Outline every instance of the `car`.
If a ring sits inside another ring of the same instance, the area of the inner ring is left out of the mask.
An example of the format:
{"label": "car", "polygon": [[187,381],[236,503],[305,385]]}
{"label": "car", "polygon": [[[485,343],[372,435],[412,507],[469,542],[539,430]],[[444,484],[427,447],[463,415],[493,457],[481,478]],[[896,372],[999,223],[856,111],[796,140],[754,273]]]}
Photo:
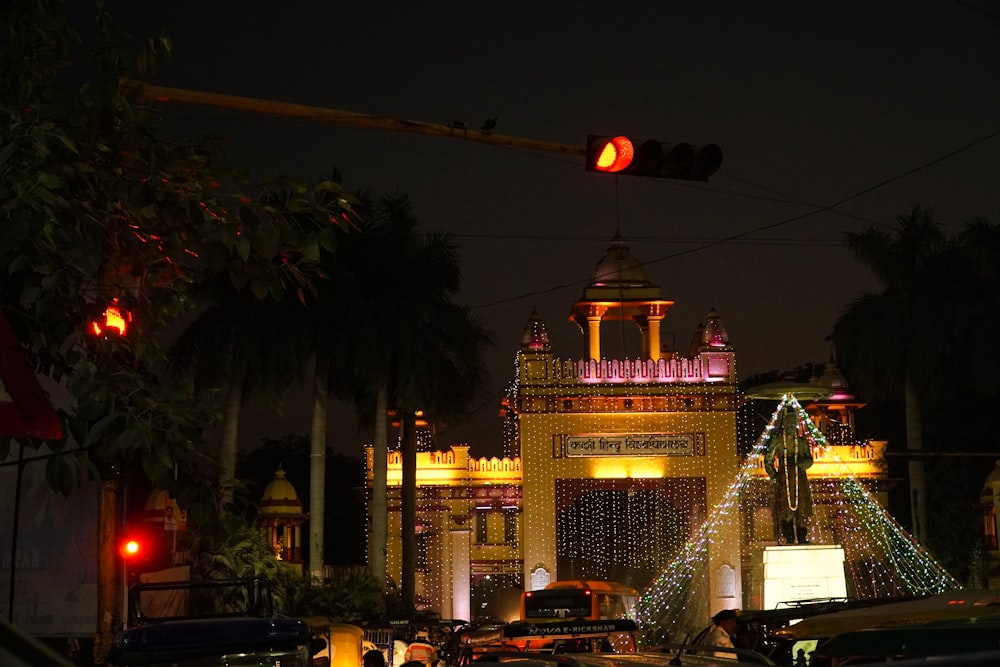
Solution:
{"label": "car", "polygon": [[134,627],[120,633],[107,658],[108,662],[116,667],[204,667],[208,665],[252,665],[256,667],[312,667],[313,655],[325,648],[325,643],[315,638],[311,629],[302,619],[273,617],[269,618],[235,617],[176,620]]}

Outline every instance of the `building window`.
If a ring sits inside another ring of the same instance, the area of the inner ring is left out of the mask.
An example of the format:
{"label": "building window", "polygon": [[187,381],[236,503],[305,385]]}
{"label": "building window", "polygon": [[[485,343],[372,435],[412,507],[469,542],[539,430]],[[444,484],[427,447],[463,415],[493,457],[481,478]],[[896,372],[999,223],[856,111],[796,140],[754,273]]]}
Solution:
{"label": "building window", "polygon": [[518,543],[517,520],[517,512],[513,509],[506,509],[504,512],[504,542],[509,543]]}

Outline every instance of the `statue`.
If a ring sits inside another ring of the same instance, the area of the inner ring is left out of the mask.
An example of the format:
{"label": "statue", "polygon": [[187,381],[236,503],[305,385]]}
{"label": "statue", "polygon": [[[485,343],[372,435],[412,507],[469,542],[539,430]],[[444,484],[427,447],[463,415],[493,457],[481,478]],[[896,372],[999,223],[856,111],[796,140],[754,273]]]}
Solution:
{"label": "statue", "polygon": [[781,428],[771,434],[764,460],[765,470],[774,483],[774,514],[786,544],[807,544],[807,523],[812,514],[812,500],[806,470],[812,466],[813,460],[808,440],[799,433],[798,417],[793,409],[786,409],[781,422]]}

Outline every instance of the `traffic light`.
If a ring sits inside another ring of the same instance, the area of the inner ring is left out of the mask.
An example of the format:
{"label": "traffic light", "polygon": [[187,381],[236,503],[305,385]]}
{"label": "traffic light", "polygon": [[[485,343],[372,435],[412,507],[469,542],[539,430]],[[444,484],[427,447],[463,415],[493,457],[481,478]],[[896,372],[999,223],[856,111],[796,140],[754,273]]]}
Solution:
{"label": "traffic light", "polygon": [[667,143],[651,140],[636,142],[624,136],[601,136],[589,135],[588,139],[585,170],[645,177],[705,181],[720,168],[723,157],[721,149],[715,144],[696,146],[686,143]]}
{"label": "traffic light", "polygon": [[624,136],[608,137],[591,136],[588,139],[587,160],[586,167],[587,171],[595,171],[613,173],[619,172],[629,167],[634,157],[634,148],[631,140]]}
{"label": "traffic light", "polygon": [[144,526],[140,527],[130,526],[123,533],[118,542],[118,553],[130,572],[134,574],[162,569],[170,565],[170,551],[165,538],[161,533],[164,531]]}
{"label": "traffic light", "polygon": [[122,546],[122,554],[124,558],[131,559],[139,556],[141,551],[141,543],[136,539],[127,539]]}
{"label": "traffic light", "polygon": [[111,334],[115,334],[119,336],[125,336],[129,325],[132,320],[132,316],[130,312],[121,308],[116,297],[106,308],[102,314],[90,323],[89,328],[91,334],[95,336],[106,336]]}
{"label": "traffic light", "polygon": [[140,563],[144,561],[148,558],[148,550],[149,546],[143,536],[136,533],[129,533],[119,542],[119,554],[123,560],[130,564]]}

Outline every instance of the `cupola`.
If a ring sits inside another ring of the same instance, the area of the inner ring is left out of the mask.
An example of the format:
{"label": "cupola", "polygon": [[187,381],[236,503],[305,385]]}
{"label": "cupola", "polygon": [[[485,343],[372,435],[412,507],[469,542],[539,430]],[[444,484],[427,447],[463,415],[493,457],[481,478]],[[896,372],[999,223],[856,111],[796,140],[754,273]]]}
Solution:
{"label": "cupola", "polygon": [[279,467],[273,480],[265,487],[258,511],[258,524],[272,547],[277,558],[295,564],[301,565],[303,558],[301,543],[302,526],[307,522],[308,517],[303,511],[303,505],[294,487],[286,477],[285,471]]}

